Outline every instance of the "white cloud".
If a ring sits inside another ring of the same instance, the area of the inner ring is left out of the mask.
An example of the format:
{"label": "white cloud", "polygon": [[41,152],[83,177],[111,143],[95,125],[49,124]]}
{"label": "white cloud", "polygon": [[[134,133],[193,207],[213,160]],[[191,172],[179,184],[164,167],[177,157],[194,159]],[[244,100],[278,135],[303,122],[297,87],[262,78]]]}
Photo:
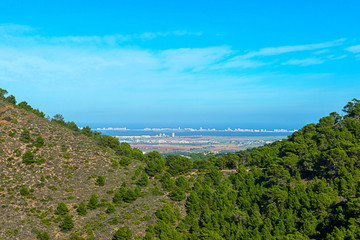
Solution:
{"label": "white cloud", "polygon": [[273,47],[263,48],[258,51],[253,51],[248,53],[244,55],[241,56],[244,58],[250,58],[258,56],[270,56],[293,52],[302,51],[314,50],[319,49],[332,47],[340,45],[342,45],[345,40],[346,39],[338,39],[338,40],[327,42],[315,44],[301,45],[289,46]]}
{"label": "white cloud", "polygon": [[221,47],[196,48],[190,48],[172,49],[163,51],[159,53],[160,60],[165,68],[174,70],[179,71],[200,71],[206,69],[219,61],[224,59],[233,52],[229,47],[225,46]]}
{"label": "white cloud", "polygon": [[356,46],[352,46],[344,49],[347,51],[349,51],[353,53],[360,53],[360,45],[354,45]]}
{"label": "white cloud", "polygon": [[[256,60],[253,58],[260,57],[272,56],[302,51],[306,51],[320,49],[324,49],[317,52],[317,54],[329,52],[328,48],[340,45],[342,45],[345,39],[339,39],[334,41],[333,41],[314,44],[290,46],[272,47],[263,48],[257,51],[252,51],[243,55],[235,56],[220,63],[213,67],[214,69],[227,68],[255,68],[272,64],[278,60],[263,62],[265,61]],[[300,60],[295,59],[287,61],[282,65],[294,65],[305,66],[315,64],[319,64],[324,62],[323,60],[315,58],[310,58],[306,59]]]}
{"label": "white cloud", "polygon": [[292,65],[303,66],[307,66],[317,64],[321,64],[325,61],[324,60],[317,58],[309,58],[305,59],[292,59],[287,61],[281,64],[286,65]]}
{"label": "white cloud", "polygon": [[0,24],[0,35],[9,34],[14,35],[27,33],[34,32],[35,30],[34,28],[24,25],[20,25],[14,24],[8,23],[10,24]]}
{"label": "white cloud", "polygon": [[236,68],[256,68],[265,65],[269,64],[270,63],[265,63],[260,61],[248,59],[244,59],[244,58],[240,56],[237,56],[218,64],[217,64],[211,68],[213,69]]}
{"label": "white cloud", "polygon": [[347,57],[347,55],[342,55],[338,56],[332,55],[327,56],[328,59],[333,60],[338,60],[343,59]]}
{"label": "white cloud", "polygon": [[117,45],[126,42],[134,41],[138,40],[147,41],[152,40],[156,38],[162,37],[179,36],[201,36],[203,32],[190,32],[186,30],[178,30],[166,32],[148,32],[137,34],[118,34],[98,36],[71,36],[49,37],[45,37],[38,35],[36,29],[32,28],[28,26],[12,24],[0,24],[0,41],[7,44],[18,43],[28,43],[35,44],[33,43],[44,44],[76,44],[109,45]]}
{"label": "white cloud", "polygon": [[[10,25],[0,25],[0,81],[33,81],[37,84],[44,86],[51,82],[54,86],[59,81],[68,83],[68,86],[79,86],[83,83],[99,86],[109,84],[123,87],[138,86],[152,86],[156,85],[160,87],[170,82],[183,81],[201,81],[201,76],[213,75],[215,79],[220,69],[231,69],[238,68],[242,70],[273,64],[279,60],[264,61],[255,57],[279,55],[285,53],[326,48],[342,44],[343,39],[334,41],[315,44],[264,48],[240,56],[237,51],[228,46],[196,48],[185,48],[157,50],[142,49],[138,47],[123,47],[120,43],[137,40],[144,41],[160,37],[193,35],[201,36],[201,32],[178,31],[162,32],[149,32],[138,34],[131,34],[127,35],[119,34],[100,36],[76,36],[44,37],[28,26]],[[318,58],[292,59],[282,64],[304,66],[323,63],[324,60]],[[331,56],[329,59],[343,58]]]}
{"label": "white cloud", "polygon": [[327,53],[331,50],[328,49],[322,49],[324,50],[320,50],[313,53],[316,54],[318,54],[316,55],[321,54]]}

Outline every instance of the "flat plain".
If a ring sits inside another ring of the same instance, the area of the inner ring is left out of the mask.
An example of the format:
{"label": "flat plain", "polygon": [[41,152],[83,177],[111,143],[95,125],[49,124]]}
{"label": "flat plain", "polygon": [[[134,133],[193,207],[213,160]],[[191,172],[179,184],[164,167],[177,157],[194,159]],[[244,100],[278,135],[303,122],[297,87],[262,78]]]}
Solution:
{"label": "flat plain", "polygon": [[128,142],[132,147],[136,147],[144,152],[157,151],[160,153],[180,153],[178,152],[187,153],[220,153],[235,152],[265,145],[284,139],[287,136],[244,136],[240,137],[228,136],[202,136],[177,136],[173,137],[165,136],[117,136],[121,142]]}

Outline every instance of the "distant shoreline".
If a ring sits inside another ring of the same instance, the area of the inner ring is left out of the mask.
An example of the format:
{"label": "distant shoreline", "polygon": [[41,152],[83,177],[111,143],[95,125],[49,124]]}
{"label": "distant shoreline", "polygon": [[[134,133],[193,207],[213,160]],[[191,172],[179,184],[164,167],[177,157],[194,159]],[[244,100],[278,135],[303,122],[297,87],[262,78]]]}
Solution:
{"label": "distant shoreline", "polygon": [[263,129],[243,129],[239,128],[231,129],[232,128],[222,129],[209,128],[205,129],[201,128],[197,129],[193,128],[182,128],[184,129],[178,128],[155,128],[133,129],[129,129],[125,127],[123,128],[113,128],[111,127],[107,128],[96,128],[91,130],[102,131],[143,131],[164,132],[242,132],[247,133],[245,132],[254,133],[260,133],[262,132],[267,133],[265,132],[272,133],[292,133],[298,130],[294,129],[292,130],[284,129],[275,129],[271,130]]}

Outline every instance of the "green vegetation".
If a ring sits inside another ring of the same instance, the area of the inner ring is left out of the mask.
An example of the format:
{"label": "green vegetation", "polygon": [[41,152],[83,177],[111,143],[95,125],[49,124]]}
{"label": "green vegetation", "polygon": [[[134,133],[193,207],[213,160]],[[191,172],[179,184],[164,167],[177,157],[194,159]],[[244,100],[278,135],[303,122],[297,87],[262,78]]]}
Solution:
{"label": "green vegetation", "polygon": [[34,144],[37,148],[42,148],[44,145],[44,139],[40,136],[38,136],[35,141]]}
{"label": "green vegetation", "polygon": [[108,209],[107,207],[106,213],[111,214],[109,213],[113,213],[117,210],[116,209],[113,204],[109,203],[108,204]]}
{"label": "green vegetation", "polygon": [[55,211],[56,214],[60,215],[64,215],[68,213],[69,211],[69,209],[68,209],[66,204],[64,202],[60,202],[57,207]]}
{"label": "green vegetation", "polygon": [[189,158],[176,155],[168,155],[166,158],[166,166],[168,166],[168,172],[173,176],[186,173],[190,170],[192,169],[193,162]]}
{"label": "green vegetation", "polygon": [[20,137],[20,141],[27,143],[31,141],[30,132],[25,128],[23,128],[23,132],[22,130]]}
{"label": "green vegetation", "polygon": [[77,209],[77,211],[79,215],[84,216],[87,214],[87,208],[86,204],[82,201],[79,205]]}
{"label": "green vegetation", "polygon": [[144,187],[148,185],[149,181],[149,176],[145,173],[143,173],[141,177],[136,183],[138,185],[142,187]]}
{"label": "green vegetation", "polygon": [[35,162],[34,155],[30,150],[27,150],[24,154],[22,158],[22,162],[28,165],[29,164],[33,163]]}
{"label": "green vegetation", "polygon": [[136,200],[137,198],[137,194],[132,189],[128,189],[122,198],[124,199],[122,200],[128,203],[130,203]]}
{"label": "green vegetation", "polygon": [[40,240],[50,240],[50,237],[48,233],[46,232],[42,232],[44,233],[39,232],[37,235],[37,239]]}
{"label": "green vegetation", "polygon": [[101,175],[99,176],[98,177],[95,184],[99,186],[104,186],[105,184],[105,177]]}
{"label": "green vegetation", "polygon": [[30,194],[30,192],[28,188],[29,187],[23,186],[22,185],[20,189],[20,193],[22,196],[26,196]]}
{"label": "green vegetation", "polygon": [[147,165],[145,168],[146,173],[150,176],[154,176],[160,174],[164,171],[165,167],[165,162],[161,156],[158,152],[151,152],[147,154],[146,153],[145,157],[147,164]]}
{"label": "green vegetation", "polygon": [[116,204],[121,202],[127,191],[127,188],[125,186],[121,186],[115,193],[114,197],[113,198],[113,202],[116,203]]}
{"label": "green vegetation", "polygon": [[[153,227],[149,225],[146,236],[162,238],[181,239],[186,236],[190,238],[221,239],[255,239],[259,238],[272,239],[355,239],[360,237],[357,211],[360,193],[360,180],[359,160],[357,151],[360,147],[360,124],[358,120],[360,103],[355,99],[343,108],[347,114],[343,119],[335,112],[321,119],[318,124],[309,124],[293,134],[288,139],[270,145],[251,152],[242,152],[235,154],[227,154],[221,157],[212,157],[208,160],[201,160],[195,161],[194,166],[199,166],[205,173],[204,178],[197,178],[186,201],[186,207],[187,215],[179,221],[174,220],[174,210],[168,205],[164,205],[161,212],[157,211],[158,222]],[[178,174],[185,167],[174,164],[170,165],[167,160],[169,174],[164,174],[161,180],[164,189],[170,192],[170,198],[178,202],[186,197],[181,194],[189,190],[189,184],[185,178],[181,176],[174,181],[170,176]],[[237,171],[230,174],[229,178],[223,178],[222,169],[233,169]],[[176,162],[172,156],[171,163]]]}
{"label": "green vegetation", "polygon": [[123,166],[128,166],[131,162],[131,158],[127,157],[128,156],[124,156],[120,159],[119,164]]}
{"label": "green vegetation", "polygon": [[66,232],[67,232],[73,228],[74,226],[73,219],[72,221],[72,216],[68,215],[66,215],[63,220],[61,224],[60,223],[60,227],[61,231]]}
{"label": "green vegetation", "polygon": [[113,240],[131,240],[132,238],[132,233],[128,226],[124,226],[126,227],[120,227],[115,233],[112,239]]}
{"label": "green vegetation", "polygon": [[1,209],[4,220],[0,224],[0,239],[48,239],[52,236],[61,239],[253,239],[360,239],[360,102],[355,98],[344,107],[344,116],[334,113],[321,119],[315,124],[309,124],[282,141],[255,149],[205,158],[197,156],[192,159],[183,156],[167,155],[164,159],[157,151],[145,154],[114,138],[97,133],[86,127],[80,130],[74,122],[65,122],[61,114],[49,120],[36,114],[33,108],[24,103],[17,105],[14,97],[4,98],[7,92],[0,89],[1,118],[7,122],[1,125],[0,192]]}
{"label": "green vegetation", "polygon": [[98,196],[96,194],[92,194],[89,200],[89,202],[87,206],[89,209],[96,209],[98,204]]}

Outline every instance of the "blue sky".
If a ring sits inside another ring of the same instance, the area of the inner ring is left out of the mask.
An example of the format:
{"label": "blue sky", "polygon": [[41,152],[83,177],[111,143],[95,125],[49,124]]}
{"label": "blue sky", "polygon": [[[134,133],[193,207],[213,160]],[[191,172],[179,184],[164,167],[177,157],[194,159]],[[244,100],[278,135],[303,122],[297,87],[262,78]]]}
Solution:
{"label": "blue sky", "polygon": [[358,1],[89,1],[29,1],[1,0],[0,5],[0,86],[24,101],[52,116],[57,113],[62,113],[66,120],[73,120],[81,125],[85,123],[111,125],[115,127],[130,126],[136,124],[148,126],[207,126],[273,128],[298,128],[305,124],[313,122],[333,111],[341,111],[342,106],[355,97],[360,98],[360,35],[358,10],[360,6]]}

